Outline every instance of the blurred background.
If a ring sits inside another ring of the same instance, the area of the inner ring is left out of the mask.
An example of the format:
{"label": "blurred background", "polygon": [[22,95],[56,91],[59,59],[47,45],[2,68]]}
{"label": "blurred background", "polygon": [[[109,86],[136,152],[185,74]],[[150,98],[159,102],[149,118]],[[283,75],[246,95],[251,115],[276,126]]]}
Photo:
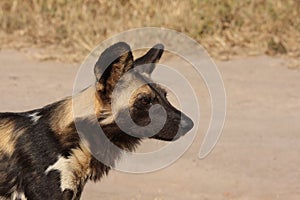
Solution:
{"label": "blurred background", "polygon": [[[76,74],[85,57],[102,41],[128,29],[149,26],[169,28],[186,34],[199,42],[213,58],[222,76],[227,96],[227,116],[222,135],[215,148],[207,158],[200,160],[197,156],[211,118],[211,106],[210,97],[204,81],[196,79],[194,71],[187,67],[179,66],[199,94],[200,114],[200,122],[197,136],[191,146],[182,157],[170,166],[152,173],[140,174],[129,174],[113,171],[98,184],[89,183],[83,193],[82,200],[110,199],[117,200],[263,200],[300,200],[300,122],[300,4],[300,0],[172,0],[150,1],[122,0],[118,1],[110,0],[0,0],[0,112],[11,111],[23,111],[38,108],[71,95]],[[178,62],[164,55],[160,62],[176,66]],[[147,145],[146,140],[139,149],[143,150]],[[155,142],[158,147],[168,144]]]}
{"label": "blurred background", "polygon": [[177,30],[188,35],[201,43],[213,57],[222,60],[227,60],[236,56],[250,56],[262,54],[277,55],[284,55],[292,59],[300,56],[300,0],[245,0],[241,1],[235,0],[181,0],[147,1],[123,0],[118,1],[102,0],[73,0],[27,0],[23,1],[17,0],[1,0],[0,4],[1,8],[0,15],[0,48],[43,48],[47,52],[39,55],[39,59],[58,59],[67,62],[79,62],[100,42],[113,35],[129,29],[148,26],[163,27]]}

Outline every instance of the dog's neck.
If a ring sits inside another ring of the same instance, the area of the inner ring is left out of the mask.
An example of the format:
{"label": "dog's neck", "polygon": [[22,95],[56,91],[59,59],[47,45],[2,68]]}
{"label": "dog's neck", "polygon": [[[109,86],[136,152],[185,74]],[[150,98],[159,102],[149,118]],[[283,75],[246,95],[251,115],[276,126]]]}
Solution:
{"label": "dog's neck", "polygon": [[[53,105],[50,118],[50,125],[64,151],[70,153],[70,159],[76,158],[77,166],[80,166],[77,171],[86,171],[86,178],[96,181],[100,179],[103,175],[107,174],[110,169],[115,166],[115,162],[120,158],[122,150],[130,151],[134,151],[136,147],[139,143],[141,139],[133,137],[122,132],[114,122],[107,124],[101,124],[100,120],[105,120],[110,114],[110,108],[106,107],[96,95],[94,87],[91,87],[78,94],[63,100]],[[99,133],[94,130],[98,128],[103,131],[102,137],[99,137]]]}

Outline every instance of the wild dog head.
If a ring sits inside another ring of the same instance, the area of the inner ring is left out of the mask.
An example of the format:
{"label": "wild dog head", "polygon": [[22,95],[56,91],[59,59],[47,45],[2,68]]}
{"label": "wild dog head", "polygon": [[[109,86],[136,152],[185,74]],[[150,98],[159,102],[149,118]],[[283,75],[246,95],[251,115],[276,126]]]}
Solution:
{"label": "wild dog head", "polygon": [[[188,132],[193,126],[192,120],[173,106],[168,100],[166,90],[158,84],[154,83],[150,77],[157,63],[160,59],[163,53],[164,49],[163,45],[158,44],[153,47],[143,56],[135,60],[134,59],[129,45],[123,42],[119,42],[106,49],[101,55],[95,66],[94,71],[96,78],[96,94],[98,99],[109,114],[104,117],[100,120],[101,127],[109,127],[109,132],[117,132],[120,134],[128,134],[137,138],[153,138],[166,141],[176,140]],[[125,131],[119,127],[126,127]]]}

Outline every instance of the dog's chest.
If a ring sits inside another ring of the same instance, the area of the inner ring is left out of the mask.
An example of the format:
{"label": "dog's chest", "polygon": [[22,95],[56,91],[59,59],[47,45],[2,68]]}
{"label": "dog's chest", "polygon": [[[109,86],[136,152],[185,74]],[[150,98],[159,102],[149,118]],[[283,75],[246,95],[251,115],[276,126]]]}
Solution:
{"label": "dog's chest", "polygon": [[62,199],[78,199],[84,186],[91,175],[92,171],[90,167],[91,157],[85,152],[80,149],[74,149],[69,157],[58,156],[56,162],[46,168],[45,173],[46,177],[53,172],[58,172],[59,176],[59,187],[61,191],[64,198]]}

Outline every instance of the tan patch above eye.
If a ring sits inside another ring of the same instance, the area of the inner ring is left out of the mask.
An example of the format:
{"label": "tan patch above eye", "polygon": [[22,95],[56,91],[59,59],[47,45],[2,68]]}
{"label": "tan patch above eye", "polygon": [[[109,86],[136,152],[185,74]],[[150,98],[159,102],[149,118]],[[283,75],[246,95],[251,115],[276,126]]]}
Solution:
{"label": "tan patch above eye", "polygon": [[135,91],[131,97],[130,101],[129,101],[131,106],[132,105],[133,105],[136,99],[139,98],[140,95],[147,96],[145,95],[152,96],[154,97],[155,95],[151,88],[147,85],[143,85],[143,86],[139,88]]}

